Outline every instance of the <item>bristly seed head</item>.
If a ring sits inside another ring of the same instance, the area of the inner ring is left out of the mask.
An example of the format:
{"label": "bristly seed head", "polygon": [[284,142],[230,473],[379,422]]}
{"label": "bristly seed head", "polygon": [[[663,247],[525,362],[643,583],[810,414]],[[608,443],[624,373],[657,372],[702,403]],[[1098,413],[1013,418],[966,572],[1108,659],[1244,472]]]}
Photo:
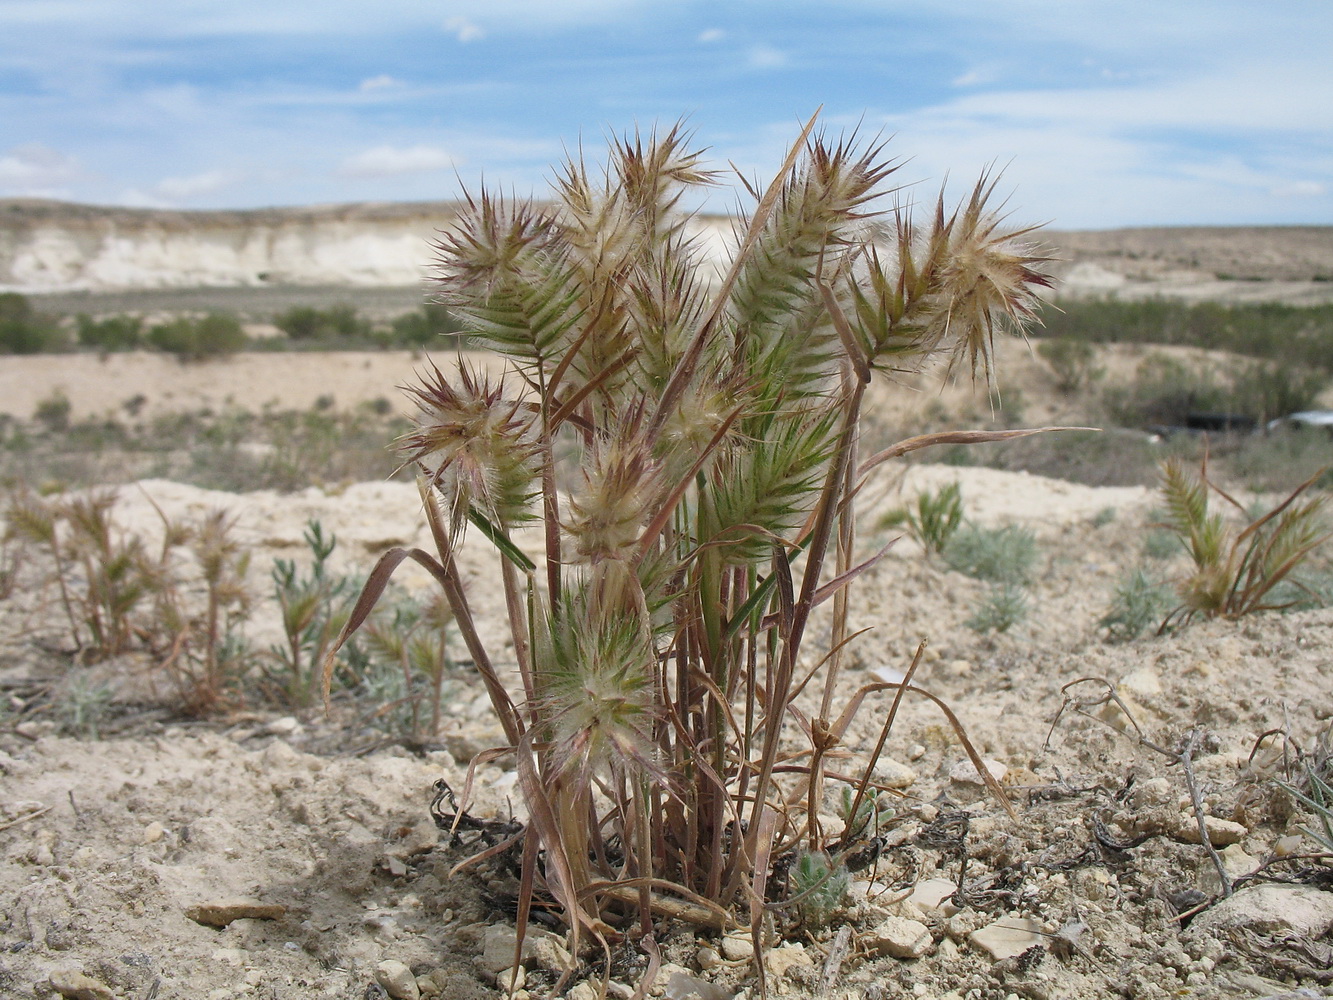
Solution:
{"label": "bristly seed head", "polygon": [[530,503],[537,490],[536,446],[530,412],[521,401],[506,398],[503,380],[495,384],[459,364],[457,384],[451,384],[434,364],[419,385],[403,386],[421,411],[416,429],[399,438],[396,445],[406,464],[422,465],[434,486],[449,500],[454,530],[458,530],[473,503],[501,525],[513,525],[530,517]]}

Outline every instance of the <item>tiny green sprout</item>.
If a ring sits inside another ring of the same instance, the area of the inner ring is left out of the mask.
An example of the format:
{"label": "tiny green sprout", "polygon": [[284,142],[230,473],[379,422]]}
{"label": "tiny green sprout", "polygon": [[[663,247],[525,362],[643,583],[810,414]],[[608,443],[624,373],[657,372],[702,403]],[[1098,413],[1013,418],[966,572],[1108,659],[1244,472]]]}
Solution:
{"label": "tiny green sprout", "polygon": [[803,925],[817,928],[826,924],[838,906],[842,903],[850,884],[850,874],[844,864],[834,860],[824,851],[802,850],[796,857],[790,872],[790,899],[796,902]]}
{"label": "tiny green sprout", "polygon": [[887,828],[896,816],[896,810],[889,795],[883,794],[877,797],[864,797],[854,816],[850,815],[856,797],[853,789],[849,785],[841,788],[838,816],[844,821],[844,842],[863,836],[876,836],[883,830]]}

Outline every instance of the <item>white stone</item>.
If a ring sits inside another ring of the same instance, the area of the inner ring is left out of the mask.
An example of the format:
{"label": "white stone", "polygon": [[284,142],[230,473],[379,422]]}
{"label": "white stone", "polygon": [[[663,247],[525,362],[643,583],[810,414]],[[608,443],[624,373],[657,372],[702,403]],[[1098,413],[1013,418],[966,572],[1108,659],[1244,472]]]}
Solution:
{"label": "white stone", "polygon": [[725,935],[721,941],[721,950],[724,957],[729,960],[734,961],[753,959],[754,951],[753,941],[747,932],[733,932]]}
{"label": "white stone", "polygon": [[764,956],[765,966],[770,974],[776,978],[780,978],[786,975],[789,970],[796,967],[813,965],[813,961],[801,943],[787,943],[779,947],[767,951]]}
{"label": "white stone", "polygon": [[1025,917],[1006,916],[972,932],[967,939],[971,944],[997,961],[1002,961],[1022,954],[1035,945],[1042,944],[1044,940],[1039,923]]}
{"label": "white stone", "polygon": [[[960,784],[985,785],[984,780],[970,759],[964,759],[953,766],[949,773],[950,780]],[[1008,765],[984,757],[982,763],[993,779],[998,782],[1002,781],[1008,772]]]}
{"label": "white stone", "polygon": [[918,883],[912,890],[910,897],[912,903],[924,910],[941,909],[948,917],[959,911],[959,907],[948,901],[957,892],[958,886],[952,880],[944,878],[931,878]]}
{"label": "white stone", "polygon": [[1188,937],[1211,936],[1225,936],[1228,932],[1246,930],[1268,935],[1316,940],[1333,930],[1333,894],[1306,886],[1271,883],[1263,883],[1244,887],[1194,918],[1186,933]]}
{"label": "white stone", "polygon": [[868,951],[901,959],[916,959],[928,953],[934,948],[934,942],[928,926],[918,921],[899,917],[888,917],[861,938],[861,942]]}
{"label": "white stone", "polygon": [[[1239,843],[1248,833],[1247,828],[1239,823],[1205,814],[1204,823],[1210,843],[1214,845],[1230,845]],[[1189,843],[1200,844],[1200,834],[1197,821],[1193,813],[1181,816],[1181,825],[1176,837],[1180,840]]]}
{"label": "white stone", "polygon": [[874,771],[874,780],[892,789],[901,790],[909,787],[917,781],[918,776],[914,769],[891,758],[881,758],[876,764]]}
{"label": "white stone", "polygon": [[375,979],[388,995],[396,1000],[420,1000],[420,991],[413,974],[408,966],[401,962],[387,959],[376,966]]}

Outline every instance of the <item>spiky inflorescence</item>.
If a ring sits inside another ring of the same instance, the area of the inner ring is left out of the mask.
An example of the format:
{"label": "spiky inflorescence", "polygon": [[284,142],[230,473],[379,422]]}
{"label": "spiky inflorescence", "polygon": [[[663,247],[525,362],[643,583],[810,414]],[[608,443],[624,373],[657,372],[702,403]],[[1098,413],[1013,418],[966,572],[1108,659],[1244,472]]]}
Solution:
{"label": "spiky inflorescence", "polygon": [[455,533],[474,505],[499,526],[510,526],[532,518],[531,503],[538,490],[538,447],[533,432],[531,408],[506,396],[503,381],[493,384],[460,362],[456,384],[451,384],[435,364],[418,384],[403,387],[420,409],[416,429],[402,436],[396,443],[407,464],[417,464],[447,500]]}

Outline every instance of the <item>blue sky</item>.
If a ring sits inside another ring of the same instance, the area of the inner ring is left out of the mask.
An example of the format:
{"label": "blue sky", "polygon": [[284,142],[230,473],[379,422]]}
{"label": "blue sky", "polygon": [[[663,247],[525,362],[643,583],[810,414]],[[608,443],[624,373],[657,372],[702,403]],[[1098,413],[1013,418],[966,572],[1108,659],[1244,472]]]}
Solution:
{"label": "blue sky", "polygon": [[[749,177],[772,172],[801,121],[822,104],[825,127],[892,136],[889,149],[906,162],[897,178],[926,201],[946,176],[959,195],[988,164],[1002,165],[1015,221],[1048,221],[1057,228],[1203,224],[1333,224],[1333,5],[1323,0],[961,0],[909,3],[892,0],[642,0],[375,0],[0,0],[0,197],[35,196],[104,204],[202,208],[450,198],[481,180],[526,194],[544,192],[552,163],[581,141],[592,159],[608,133],[685,117],[718,166],[732,162]],[[738,195],[728,186],[700,207],[730,211]]]}

